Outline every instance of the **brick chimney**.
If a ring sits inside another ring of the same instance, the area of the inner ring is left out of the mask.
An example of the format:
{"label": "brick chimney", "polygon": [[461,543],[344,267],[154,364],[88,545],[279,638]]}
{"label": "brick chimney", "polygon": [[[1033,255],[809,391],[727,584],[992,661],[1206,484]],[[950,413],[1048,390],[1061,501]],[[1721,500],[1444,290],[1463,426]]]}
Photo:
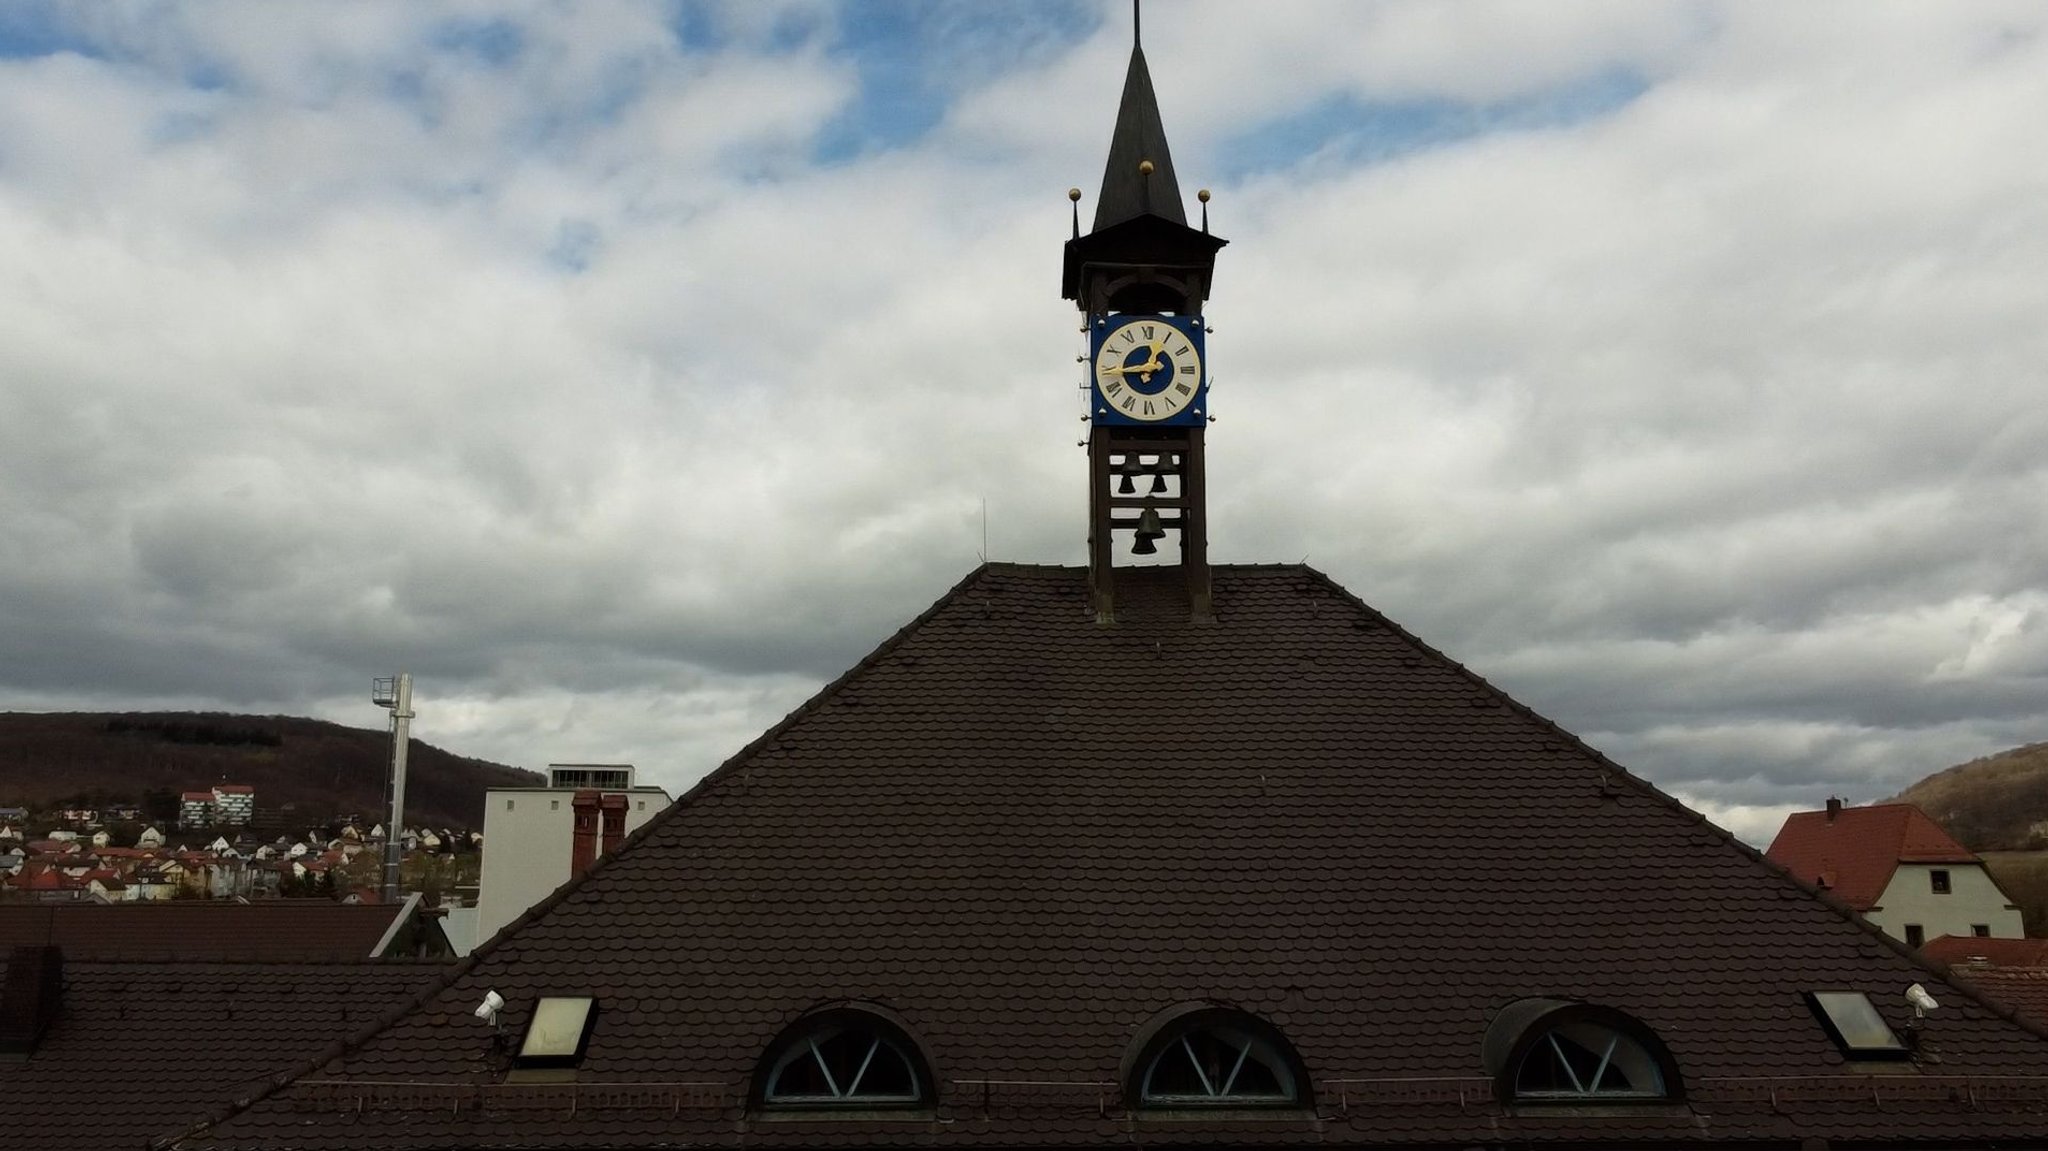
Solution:
{"label": "brick chimney", "polygon": [[572,802],[574,812],[572,852],[572,877],[582,875],[596,858],[599,834],[599,818],[600,793],[593,788],[577,791]]}
{"label": "brick chimney", "polygon": [[55,1018],[61,1005],[63,965],[61,948],[49,945],[33,945],[13,948],[9,959],[4,987],[0,987],[0,1062],[26,1062],[44,1031]]}
{"label": "brick chimney", "polygon": [[609,857],[620,845],[624,836],[628,796],[622,794],[604,794],[601,801],[602,819],[602,853]]}
{"label": "brick chimney", "polygon": [[1835,821],[1844,806],[1840,798],[1831,796],[1826,803],[1826,821],[1831,824]]}

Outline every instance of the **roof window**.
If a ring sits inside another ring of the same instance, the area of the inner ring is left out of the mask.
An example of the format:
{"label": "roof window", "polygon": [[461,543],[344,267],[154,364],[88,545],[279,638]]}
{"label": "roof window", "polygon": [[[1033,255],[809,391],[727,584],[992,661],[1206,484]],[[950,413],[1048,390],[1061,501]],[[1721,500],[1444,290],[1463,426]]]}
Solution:
{"label": "roof window", "polygon": [[1809,1005],[1843,1055],[1851,1059],[1899,1059],[1909,1057],[1910,1051],[1892,1030],[1864,992],[1857,991],[1820,991],[1807,993]]}
{"label": "roof window", "polygon": [[576,1065],[582,1059],[596,1016],[596,999],[589,997],[543,997],[536,1005],[515,1060],[516,1065],[522,1067],[568,1067]]}
{"label": "roof window", "polygon": [[1130,1095],[1145,1107],[1279,1107],[1301,1104],[1306,1079],[1290,1046],[1277,1030],[1255,1017],[1234,1010],[1195,1005],[1167,1012],[1142,1031],[1136,1060],[1128,1068],[1126,1079]]}
{"label": "roof window", "polygon": [[1482,1055],[1504,1098],[1520,1103],[1632,1103],[1676,1099],[1679,1094],[1679,1077],[1668,1051],[1651,1030],[1625,1013],[1593,1004],[1540,998],[1520,1000],[1502,1009],[1488,1029],[1482,1045]]}
{"label": "roof window", "polygon": [[858,1008],[842,1008],[805,1017],[776,1040],[764,1060],[765,1071],[757,1076],[760,1103],[770,1107],[914,1107],[927,1103],[929,1078],[917,1048],[902,1028],[880,1015]]}

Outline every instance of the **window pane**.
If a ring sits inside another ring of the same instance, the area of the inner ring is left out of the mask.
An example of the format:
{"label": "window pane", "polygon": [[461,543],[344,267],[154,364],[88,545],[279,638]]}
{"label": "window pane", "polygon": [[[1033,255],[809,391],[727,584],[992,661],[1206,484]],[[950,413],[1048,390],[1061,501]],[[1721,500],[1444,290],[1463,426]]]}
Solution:
{"label": "window pane", "polygon": [[875,1053],[861,1082],[861,1095],[914,1098],[917,1094],[914,1076],[906,1059],[893,1045],[884,1042]]}
{"label": "window pane", "polygon": [[1232,1093],[1241,1097],[1251,1097],[1273,1099],[1286,1099],[1289,1095],[1276,1072],[1276,1068],[1259,1057],[1261,1053],[1256,1047],[1245,1061],[1237,1076]]}
{"label": "window pane", "polygon": [[768,1102],[844,1103],[916,1102],[921,1094],[907,1055],[873,1029],[857,1027],[826,1027],[799,1041],[779,1060],[763,1093]]}
{"label": "window pane", "polygon": [[842,1095],[851,1091],[875,1041],[871,1033],[863,1031],[841,1031],[828,1037],[820,1037],[815,1040],[819,1056],[829,1073],[831,1082],[835,1084]]}
{"label": "window pane", "polygon": [[1147,1077],[1145,1093],[1149,1096],[1203,1097],[1209,1094],[1195,1068],[1187,1048],[1179,1041],[1166,1046],[1155,1061]]}
{"label": "window pane", "polygon": [[836,1095],[807,1044],[803,1044],[782,1063],[769,1088],[772,1097],[831,1097]]}
{"label": "window pane", "polygon": [[1289,1102],[1296,1097],[1293,1077],[1280,1054],[1250,1035],[1227,1027],[1192,1029],[1164,1045],[1145,1074],[1140,1089],[1144,1100],[1179,1103],[1221,1104],[1238,1103],[1268,1104]]}
{"label": "window pane", "polygon": [[587,997],[546,997],[537,1004],[519,1053],[520,1058],[572,1058],[577,1055],[586,1022],[594,1001]]}
{"label": "window pane", "polygon": [[1904,1051],[1904,1047],[1863,992],[1813,992],[1813,1002],[1824,1012],[1847,1053],[1893,1052]]}
{"label": "window pane", "polygon": [[1516,1080],[1516,1094],[1535,1096],[1574,1096],[1661,1097],[1666,1094],[1662,1076],[1654,1059],[1640,1043],[1616,1031],[1591,1023],[1566,1024],[1547,1033],[1530,1051]]}

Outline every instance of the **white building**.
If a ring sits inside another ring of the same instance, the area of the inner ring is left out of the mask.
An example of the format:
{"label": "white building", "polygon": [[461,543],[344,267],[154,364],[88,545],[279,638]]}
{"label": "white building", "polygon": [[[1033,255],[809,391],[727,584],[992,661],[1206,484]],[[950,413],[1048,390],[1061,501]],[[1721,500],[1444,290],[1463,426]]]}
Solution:
{"label": "white building", "polygon": [[189,791],[181,795],[180,810],[176,825],[182,829],[194,829],[212,826],[217,808],[213,791]]}
{"label": "white building", "polygon": [[216,823],[232,826],[246,826],[253,821],[255,798],[254,788],[248,785],[223,784],[213,787]]}
{"label": "white building", "polygon": [[480,944],[618,844],[668,805],[672,797],[661,787],[635,785],[632,765],[588,764],[550,764],[548,787],[490,789],[487,793],[481,870],[474,938]]}
{"label": "white building", "polygon": [[1823,811],[1794,813],[1787,820],[1765,854],[1798,877],[1832,894],[1886,933],[1916,948],[1943,935],[2017,939],[2024,935],[2021,912],[1990,876],[1982,861],[1915,806],[1900,803],[1848,808],[1832,798]]}

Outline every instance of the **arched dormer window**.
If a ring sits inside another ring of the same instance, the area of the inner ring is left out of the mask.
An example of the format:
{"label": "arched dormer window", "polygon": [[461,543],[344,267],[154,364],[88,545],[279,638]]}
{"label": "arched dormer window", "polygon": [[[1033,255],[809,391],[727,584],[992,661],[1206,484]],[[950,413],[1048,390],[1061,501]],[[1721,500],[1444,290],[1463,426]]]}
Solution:
{"label": "arched dormer window", "polygon": [[1212,1107],[1289,1107],[1306,1103],[1307,1077],[1290,1045],[1274,1027],[1246,1013],[1199,1004],[1182,1006],[1164,1013],[1142,1028],[1125,1065],[1126,1092],[1139,1106],[1163,1108]]}
{"label": "arched dormer window", "polygon": [[1483,1043],[1483,1056],[1503,1098],[1524,1103],[1622,1103],[1674,1100],[1681,1096],[1681,1082],[1668,1050],[1651,1030],[1625,1013],[1596,1005],[1549,999],[1524,999],[1503,1008],[1489,1027]]}
{"label": "arched dormer window", "polygon": [[807,1014],[783,1032],[767,1050],[756,1076],[757,1103],[765,1107],[840,1108],[911,1108],[929,1105],[931,1080],[918,1046],[902,1027],[877,1008],[841,1007]]}

